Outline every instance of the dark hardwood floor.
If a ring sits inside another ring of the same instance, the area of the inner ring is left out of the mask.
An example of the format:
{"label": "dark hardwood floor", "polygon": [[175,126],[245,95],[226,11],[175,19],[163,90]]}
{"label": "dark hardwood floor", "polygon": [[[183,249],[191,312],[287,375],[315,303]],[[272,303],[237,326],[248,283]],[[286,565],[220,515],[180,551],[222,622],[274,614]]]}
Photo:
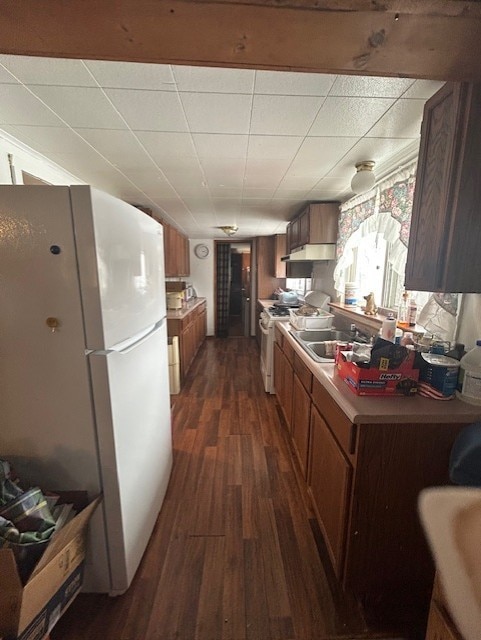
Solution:
{"label": "dark hardwood floor", "polygon": [[259,353],[253,338],[207,339],[193,364],[182,392],[173,399],[174,469],[166,498],[150,543],[132,586],[124,596],[114,598],[90,594],[80,594],[51,633],[52,640],[303,640],[375,637],[368,634],[361,614],[355,603],[339,591],[327,561],[323,566],[323,544],[299,470],[293,463],[288,435],[278,413],[275,397],[264,392],[259,371]]}

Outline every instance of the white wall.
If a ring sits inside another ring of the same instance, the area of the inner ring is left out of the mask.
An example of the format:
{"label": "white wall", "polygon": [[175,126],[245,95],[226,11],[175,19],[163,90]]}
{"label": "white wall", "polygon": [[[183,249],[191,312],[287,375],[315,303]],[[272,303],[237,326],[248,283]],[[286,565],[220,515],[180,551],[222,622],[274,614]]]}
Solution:
{"label": "white wall", "polygon": [[51,162],[44,157],[18,142],[13,139],[7,134],[0,130],[0,184],[12,184],[8,155],[11,154],[13,158],[13,164],[15,169],[16,183],[22,185],[22,170],[51,184],[58,185],[85,184],[83,181],[77,178],[65,170]]}
{"label": "white wall", "polygon": [[[191,274],[188,280],[194,287],[198,296],[206,298],[207,302],[207,335],[211,336],[214,335],[214,311],[215,307],[214,296],[214,241],[211,239],[196,239],[189,241],[190,245],[190,268]],[[203,259],[198,259],[194,252],[194,247],[198,244],[204,244],[208,246],[209,250],[209,254],[207,258]]]}

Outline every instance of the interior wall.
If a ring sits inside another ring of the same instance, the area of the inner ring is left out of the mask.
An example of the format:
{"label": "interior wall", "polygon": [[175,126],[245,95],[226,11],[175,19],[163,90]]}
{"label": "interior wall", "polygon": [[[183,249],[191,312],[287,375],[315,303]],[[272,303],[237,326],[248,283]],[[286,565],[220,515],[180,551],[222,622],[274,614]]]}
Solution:
{"label": "interior wall", "polygon": [[[206,298],[207,304],[207,336],[214,336],[214,312],[215,308],[214,293],[214,240],[210,239],[196,239],[189,241],[190,247],[190,268],[191,274],[189,280],[194,287],[198,296]],[[194,254],[194,249],[197,244],[205,244],[209,249],[209,254],[205,259],[200,259]]]}
{"label": "interior wall", "polygon": [[39,154],[15,141],[0,131],[0,184],[12,184],[8,154],[12,155],[17,185],[23,183],[22,170],[45,181],[51,184],[60,185],[85,184],[84,182],[65,170],[49,161]]}

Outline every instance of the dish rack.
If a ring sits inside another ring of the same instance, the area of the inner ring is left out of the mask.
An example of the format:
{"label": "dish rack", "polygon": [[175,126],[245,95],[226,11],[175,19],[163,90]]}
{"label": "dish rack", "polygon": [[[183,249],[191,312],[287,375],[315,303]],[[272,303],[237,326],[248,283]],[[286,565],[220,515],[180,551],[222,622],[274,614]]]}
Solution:
{"label": "dish rack", "polygon": [[330,328],[334,319],[334,315],[326,311],[319,310],[318,315],[312,316],[299,315],[295,309],[289,309],[290,323],[296,330],[319,329],[323,329]]}

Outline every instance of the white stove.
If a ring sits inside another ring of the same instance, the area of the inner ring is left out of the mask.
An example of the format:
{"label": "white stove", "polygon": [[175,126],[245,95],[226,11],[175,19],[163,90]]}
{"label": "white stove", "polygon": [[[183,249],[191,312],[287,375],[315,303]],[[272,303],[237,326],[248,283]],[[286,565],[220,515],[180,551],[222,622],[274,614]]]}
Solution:
{"label": "white stove", "polygon": [[[262,335],[261,342],[261,357],[260,362],[262,375],[265,391],[272,394],[275,394],[274,377],[274,351],[275,333],[274,329],[276,322],[289,322],[290,318],[289,309],[299,308],[300,305],[279,305],[273,304],[272,306],[263,310],[260,315],[259,324]],[[310,297],[309,303],[327,310],[330,301],[330,297],[322,292],[318,291],[314,291]],[[306,294],[306,301],[307,303],[309,294]]]}
{"label": "white stove", "polygon": [[274,327],[276,322],[288,322],[290,319],[289,308],[298,308],[299,305],[290,307],[283,305],[274,306],[264,309],[260,315],[259,324],[262,335],[261,340],[261,357],[260,361],[261,367],[261,372],[264,384],[265,391],[272,394],[275,394],[274,381],[274,362],[273,364],[275,335]]}

